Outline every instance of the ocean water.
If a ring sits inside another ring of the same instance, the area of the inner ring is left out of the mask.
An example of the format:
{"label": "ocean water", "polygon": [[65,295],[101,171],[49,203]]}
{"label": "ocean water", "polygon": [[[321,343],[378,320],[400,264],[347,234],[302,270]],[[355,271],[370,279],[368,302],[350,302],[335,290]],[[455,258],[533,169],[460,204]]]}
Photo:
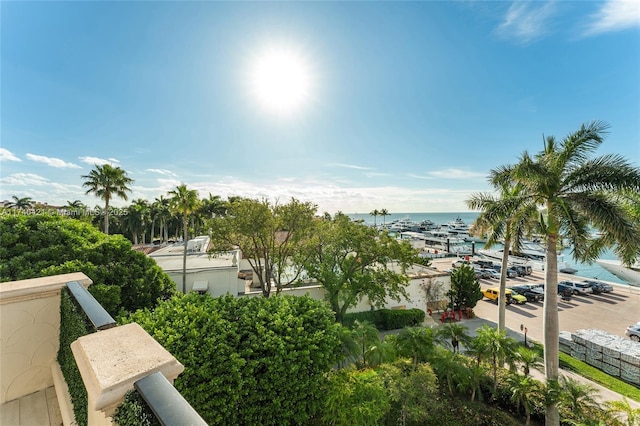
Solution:
{"label": "ocean water", "polygon": [[[376,224],[388,223],[394,220],[409,218],[411,221],[418,222],[429,220],[438,225],[453,221],[459,218],[468,224],[472,224],[479,215],[479,212],[456,212],[444,213],[392,213],[385,217],[379,216],[375,218],[371,215],[367,213],[361,213],[347,214],[354,220],[361,220],[370,225]],[[566,263],[579,271],[574,275],[584,278],[597,279],[622,284],[627,284],[596,263],[590,264],[581,263],[574,260],[571,255],[571,248],[566,248],[563,252]],[[606,259],[617,259],[612,250],[608,250],[599,257]],[[476,248],[481,250],[482,244],[476,244]]]}

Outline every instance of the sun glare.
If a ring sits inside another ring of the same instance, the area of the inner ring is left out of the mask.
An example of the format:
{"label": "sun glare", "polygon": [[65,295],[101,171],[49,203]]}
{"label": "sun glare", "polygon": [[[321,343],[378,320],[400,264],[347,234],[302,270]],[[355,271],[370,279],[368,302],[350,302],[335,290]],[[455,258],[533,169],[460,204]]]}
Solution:
{"label": "sun glare", "polygon": [[251,90],[261,107],[270,112],[280,115],[291,115],[302,109],[309,100],[312,86],[312,75],[308,64],[303,56],[290,49],[282,48],[272,48],[266,50],[256,57],[251,68],[250,82]]}

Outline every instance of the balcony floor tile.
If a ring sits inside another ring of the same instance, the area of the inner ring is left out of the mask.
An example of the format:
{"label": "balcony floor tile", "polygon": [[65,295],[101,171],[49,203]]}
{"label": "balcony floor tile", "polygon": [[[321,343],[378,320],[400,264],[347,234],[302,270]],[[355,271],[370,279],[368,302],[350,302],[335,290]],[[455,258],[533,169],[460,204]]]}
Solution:
{"label": "balcony floor tile", "polygon": [[54,426],[60,426],[63,424],[54,387],[51,387],[45,390],[42,390],[15,400],[7,402],[0,407],[0,424],[3,426],[41,426],[45,425]]}

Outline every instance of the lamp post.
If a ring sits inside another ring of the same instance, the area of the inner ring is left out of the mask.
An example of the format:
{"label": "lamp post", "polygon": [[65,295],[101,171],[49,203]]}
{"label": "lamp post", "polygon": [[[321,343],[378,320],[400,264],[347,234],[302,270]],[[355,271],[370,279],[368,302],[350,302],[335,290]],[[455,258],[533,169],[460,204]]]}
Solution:
{"label": "lamp post", "polygon": [[525,328],[523,324],[520,325],[520,330],[524,332],[524,344],[526,348],[527,346],[527,334],[528,330],[526,326]]}

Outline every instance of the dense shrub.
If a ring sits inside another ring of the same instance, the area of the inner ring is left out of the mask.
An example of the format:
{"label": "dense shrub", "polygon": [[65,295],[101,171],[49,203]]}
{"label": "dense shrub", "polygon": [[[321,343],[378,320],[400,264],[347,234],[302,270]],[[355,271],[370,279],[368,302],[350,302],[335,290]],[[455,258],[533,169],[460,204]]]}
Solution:
{"label": "dense shrub", "polygon": [[68,290],[65,287],[61,292],[61,298],[60,315],[61,319],[60,330],[60,347],[58,352],[57,359],[68,386],[73,406],[75,418],[78,425],[82,426],[87,425],[87,393],[81,376],[76,364],[70,345],[80,337],[95,331],[87,322],[86,317],[80,308],[78,308]]}
{"label": "dense shrub", "polygon": [[160,423],[155,416],[152,411],[144,400],[136,390],[131,390],[126,394],[123,402],[117,409],[113,418],[116,425],[121,426],[159,426]]}
{"label": "dense shrub", "polygon": [[381,309],[379,310],[358,312],[345,314],[343,321],[343,325],[351,328],[356,320],[362,322],[366,321],[375,325],[377,329],[383,331],[400,329],[406,327],[418,325],[423,323],[425,318],[425,311],[418,309],[397,310],[387,309]]}
{"label": "dense shrub", "polygon": [[175,285],[171,280],[156,264],[154,260],[137,251],[131,250],[131,243],[121,236],[107,236],[89,224],[73,219],[50,215],[38,215],[34,216],[0,216],[0,280],[10,281],[75,272],[84,272],[94,283],[89,289],[97,300],[115,317],[120,309],[132,312],[140,308],[150,308],[155,306],[157,299],[168,297],[175,293]]}
{"label": "dense shrub", "polygon": [[228,296],[213,299],[207,295],[189,294],[161,302],[154,311],[145,310],[134,313],[128,320],[137,322],[181,362],[186,370],[175,380],[175,387],[209,424],[249,424],[272,425],[303,424],[316,415],[322,405],[324,396],[322,392],[326,372],[337,363],[339,355],[339,324],[335,323],[334,315],[323,302],[304,297],[281,296],[266,298],[239,298]]}

